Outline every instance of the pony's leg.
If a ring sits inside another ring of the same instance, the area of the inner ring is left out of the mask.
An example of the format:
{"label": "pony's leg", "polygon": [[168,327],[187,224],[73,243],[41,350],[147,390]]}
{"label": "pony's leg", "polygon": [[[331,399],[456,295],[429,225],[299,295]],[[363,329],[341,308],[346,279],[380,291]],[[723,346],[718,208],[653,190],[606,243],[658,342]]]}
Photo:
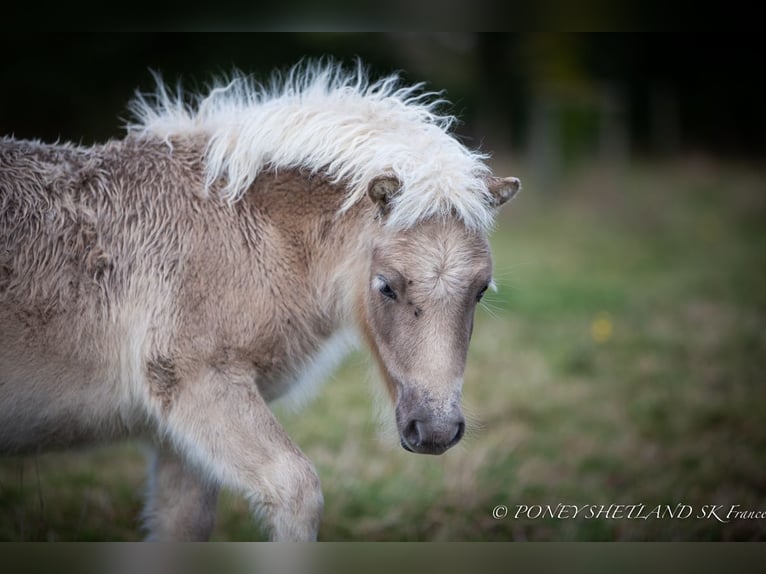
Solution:
{"label": "pony's leg", "polygon": [[172,540],[203,541],[209,539],[214,526],[219,486],[212,481],[203,479],[197,469],[192,468],[166,446],[157,446],[150,468],[149,488],[144,515],[145,523],[149,532],[147,540]]}
{"label": "pony's leg", "polygon": [[195,380],[186,380],[181,385],[164,417],[166,428],[174,444],[185,457],[202,467],[221,484],[244,493],[256,514],[266,520],[273,540],[316,540],[323,505],[323,500],[318,476],[313,465],[293,442],[276,419],[255,386],[252,376],[227,372],[225,366],[207,370]]}

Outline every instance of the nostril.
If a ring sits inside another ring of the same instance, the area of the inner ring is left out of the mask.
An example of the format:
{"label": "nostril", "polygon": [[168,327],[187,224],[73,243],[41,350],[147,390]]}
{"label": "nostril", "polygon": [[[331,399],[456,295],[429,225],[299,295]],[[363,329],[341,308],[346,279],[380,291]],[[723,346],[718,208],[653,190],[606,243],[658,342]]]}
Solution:
{"label": "nostril", "polygon": [[457,425],[454,435],[449,444],[451,446],[459,442],[464,434],[465,430],[465,421],[460,421]]}
{"label": "nostril", "polygon": [[412,445],[416,446],[420,444],[422,435],[419,421],[413,419],[409,422],[405,428],[404,435],[407,441]]}

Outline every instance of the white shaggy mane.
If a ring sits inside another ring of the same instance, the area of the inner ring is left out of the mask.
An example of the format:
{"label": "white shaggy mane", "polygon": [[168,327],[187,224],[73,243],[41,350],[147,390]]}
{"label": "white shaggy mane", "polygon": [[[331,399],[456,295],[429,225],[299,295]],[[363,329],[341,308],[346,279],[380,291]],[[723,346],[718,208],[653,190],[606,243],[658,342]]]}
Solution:
{"label": "white shaggy mane", "polygon": [[269,85],[261,85],[239,73],[212,86],[208,94],[186,97],[179,87],[173,95],[157,75],[157,91],[147,96],[139,93],[129,106],[136,120],[128,125],[129,132],[153,134],[163,138],[186,133],[201,133],[210,138],[206,151],[206,188],[220,179],[225,184],[222,194],[231,202],[240,198],[261,171],[294,168],[326,172],[335,183],[344,182],[349,189],[342,211],[365,198],[370,180],[388,173],[399,178],[403,188],[393,199],[386,224],[405,229],[428,217],[456,214],[472,229],[487,230],[494,220],[485,178],[491,175],[483,154],[468,149],[449,132],[455,118],[438,110],[445,102],[438,93],[423,91],[423,85],[403,86],[397,74],[371,82],[361,65],[349,72],[334,64],[315,63],[298,65],[283,75],[276,74]]}

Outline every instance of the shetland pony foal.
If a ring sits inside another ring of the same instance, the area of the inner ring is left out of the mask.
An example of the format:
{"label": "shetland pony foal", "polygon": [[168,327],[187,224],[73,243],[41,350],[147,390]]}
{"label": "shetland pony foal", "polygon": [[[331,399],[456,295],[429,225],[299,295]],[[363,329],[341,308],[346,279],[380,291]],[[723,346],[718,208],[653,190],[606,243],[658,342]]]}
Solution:
{"label": "shetland pony foal", "polygon": [[460,409],[461,384],[476,303],[491,282],[491,259],[486,236],[496,208],[518,191],[518,179],[492,177],[482,155],[467,149],[449,133],[453,117],[438,114],[439,99],[417,86],[401,88],[395,76],[370,84],[361,71],[346,73],[333,66],[304,66],[265,88],[240,77],[189,104],[160,86],[150,99],[139,95],[132,105],[135,118],[123,140],[90,147],[0,139],[0,451],[14,453],[129,436],[145,437],[157,445],[146,512],[151,539],[206,539],[212,530],[219,484],[243,492],[278,540],[315,540],[323,502],[316,470],[275,419],[267,403],[325,374],[345,333],[361,333],[379,363],[393,403],[402,446],[410,452],[440,454],[459,441],[465,428]]}

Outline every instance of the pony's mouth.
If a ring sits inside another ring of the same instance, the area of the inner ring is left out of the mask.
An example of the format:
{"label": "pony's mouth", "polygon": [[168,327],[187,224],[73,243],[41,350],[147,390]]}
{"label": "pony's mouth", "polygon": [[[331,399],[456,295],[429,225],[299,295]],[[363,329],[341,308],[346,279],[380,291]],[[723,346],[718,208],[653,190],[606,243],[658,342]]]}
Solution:
{"label": "pony's mouth", "polygon": [[400,443],[403,449],[409,452],[417,454],[422,454],[441,455],[459,442],[463,435],[465,426],[464,423],[461,423],[456,433],[450,441],[446,443],[424,442],[420,442],[416,444],[409,443],[404,437],[400,435]]}
{"label": "pony's mouth", "polygon": [[446,415],[440,412],[435,415],[429,412],[421,405],[412,406],[399,401],[396,408],[396,419],[400,443],[403,449],[412,453],[422,454],[441,455],[460,441],[465,431],[465,422],[459,408],[455,408]]}

